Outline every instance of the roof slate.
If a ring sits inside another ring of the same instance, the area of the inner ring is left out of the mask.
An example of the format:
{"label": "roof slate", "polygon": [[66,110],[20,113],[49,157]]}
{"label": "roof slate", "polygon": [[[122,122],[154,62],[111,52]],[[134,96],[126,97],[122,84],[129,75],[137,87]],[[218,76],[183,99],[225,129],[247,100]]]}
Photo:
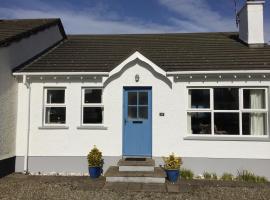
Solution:
{"label": "roof slate", "polygon": [[140,34],[118,35],[69,35],[66,40],[30,64],[18,70],[17,72],[109,72],[134,52],[138,51],[167,72],[172,71],[231,70],[263,70],[270,69],[270,45],[260,48],[250,48],[238,40],[238,33],[177,33],[175,34]]}
{"label": "roof slate", "polygon": [[65,37],[65,33],[62,26],[60,19],[13,19],[9,20],[0,20],[0,46],[6,46],[10,44],[10,43],[28,36],[32,34],[47,28],[54,25],[59,24],[62,33]]}

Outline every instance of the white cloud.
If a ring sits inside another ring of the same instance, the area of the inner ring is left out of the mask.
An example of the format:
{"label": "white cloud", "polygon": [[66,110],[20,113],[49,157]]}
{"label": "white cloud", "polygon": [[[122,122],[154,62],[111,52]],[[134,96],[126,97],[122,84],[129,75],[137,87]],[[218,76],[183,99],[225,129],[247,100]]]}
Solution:
{"label": "white cloud", "polygon": [[221,16],[217,11],[213,10],[205,0],[159,0],[160,4],[166,6],[169,10],[173,11],[179,15],[179,19],[177,20],[181,19],[180,23],[183,25],[180,26],[184,26],[187,24],[192,25],[190,29],[195,29],[207,31],[231,31],[236,29],[235,26],[234,21],[230,18],[225,16]]}

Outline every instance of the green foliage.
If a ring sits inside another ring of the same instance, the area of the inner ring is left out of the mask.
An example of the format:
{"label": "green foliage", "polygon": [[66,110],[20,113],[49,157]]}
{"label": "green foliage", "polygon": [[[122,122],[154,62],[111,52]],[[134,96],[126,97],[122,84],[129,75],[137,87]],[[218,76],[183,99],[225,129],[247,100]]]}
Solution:
{"label": "green foliage", "polygon": [[100,152],[99,150],[94,144],[94,147],[89,153],[87,157],[88,161],[89,168],[90,167],[102,167],[103,163],[102,154],[101,150]]}
{"label": "green foliage", "polygon": [[221,175],[221,180],[226,181],[233,181],[234,179],[234,178],[233,174],[229,173],[223,173],[222,177]]}
{"label": "green foliage", "polygon": [[204,172],[203,175],[204,179],[211,180],[217,180],[218,178],[216,173],[214,173]]}
{"label": "green foliage", "polygon": [[181,178],[185,180],[190,180],[194,178],[194,174],[191,170],[183,168],[180,170],[180,172]]}
{"label": "green foliage", "polygon": [[162,158],[164,159],[164,168],[169,170],[172,169],[170,170],[176,169],[180,169],[181,164],[182,166],[182,161],[181,157],[177,157],[173,154],[175,153],[173,153],[168,156],[170,157],[166,157]]}
{"label": "green foliage", "polygon": [[238,171],[238,175],[237,175],[236,179],[240,181],[252,182],[263,183],[268,182],[268,181],[265,177],[261,176],[258,176],[251,172],[247,170],[242,170],[244,171]]}
{"label": "green foliage", "polygon": [[207,172],[204,172],[203,175],[204,179],[211,179],[211,173]]}

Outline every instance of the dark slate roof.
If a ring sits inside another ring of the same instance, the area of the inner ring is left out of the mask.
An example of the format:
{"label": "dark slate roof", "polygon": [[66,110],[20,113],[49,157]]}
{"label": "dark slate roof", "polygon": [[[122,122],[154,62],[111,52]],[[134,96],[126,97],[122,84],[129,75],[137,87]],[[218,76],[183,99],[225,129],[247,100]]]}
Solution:
{"label": "dark slate roof", "polygon": [[1,20],[0,18],[0,46],[6,46],[10,44],[12,42],[19,40],[32,34],[52,26],[58,24],[63,35],[65,37],[65,33],[61,23],[60,19],[21,19]]}
{"label": "dark slate roof", "polygon": [[138,51],[166,71],[208,70],[245,70],[270,69],[270,46],[266,46],[261,48],[250,48],[239,41],[237,33],[179,33],[175,34],[142,34],[120,35],[69,35],[65,41],[32,63],[17,71],[20,72],[89,72],[109,72],[134,52]]}

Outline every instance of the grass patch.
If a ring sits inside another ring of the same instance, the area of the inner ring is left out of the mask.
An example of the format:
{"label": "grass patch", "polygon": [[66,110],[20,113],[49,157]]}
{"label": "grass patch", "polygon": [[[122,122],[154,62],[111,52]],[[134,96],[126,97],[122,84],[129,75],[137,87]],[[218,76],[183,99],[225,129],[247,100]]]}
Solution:
{"label": "grass patch", "polygon": [[221,180],[226,181],[233,181],[234,179],[234,178],[233,174],[230,173],[226,173],[226,172],[222,174],[221,179]]}
{"label": "grass patch", "polygon": [[251,182],[264,183],[268,182],[268,181],[265,177],[261,176],[258,176],[251,172],[247,170],[241,170],[243,171],[238,171],[238,174],[236,178],[239,181]]}
{"label": "grass patch", "polygon": [[204,172],[203,175],[204,179],[209,180],[217,180],[218,178],[216,173],[214,173]]}
{"label": "grass patch", "polygon": [[186,180],[190,180],[194,178],[194,174],[191,170],[183,168],[184,169],[180,169],[180,174],[182,179]]}

